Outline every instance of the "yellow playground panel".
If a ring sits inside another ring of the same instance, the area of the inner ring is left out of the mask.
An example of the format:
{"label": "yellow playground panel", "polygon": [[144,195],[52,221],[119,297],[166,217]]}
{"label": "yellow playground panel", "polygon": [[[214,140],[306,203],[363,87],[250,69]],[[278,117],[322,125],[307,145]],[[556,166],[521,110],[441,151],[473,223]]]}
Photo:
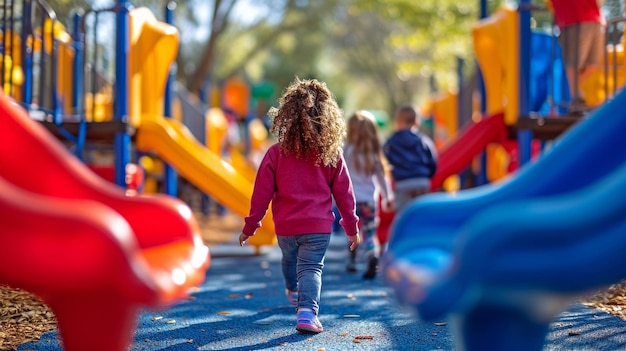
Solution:
{"label": "yellow playground panel", "polygon": [[94,94],[89,93],[85,95],[85,110],[86,120],[90,122],[101,122],[111,120],[114,114],[113,107],[114,102],[113,93],[113,87],[110,85],[103,87],[101,91]]}
{"label": "yellow playground panel", "polygon": [[[473,27],[472,32],[476,58],[481,69],[485,88],[486,102],[486,115],[492,115],[504,111],[505,123],[510,126],[517,124],[519,109],[519,18],[518,12],[510,6],[503,5],[491,16],[480,20]],[[493,143],[488,145],[485,151],[487,160],[486,175],[489,181],[495,181],[508,176],[508,166],[511,161],[510,154],[502,145]]]}
{"label": "yellow playground panel", "polygon": [[[64,26],[59,22],[54,22],[54,27],[48,19],[44,25],[44,35],[50,35],[50,31],[53,30],[53,34],[55,39],[59,45],[57,45],[58,50],[57,54],[58,70],[58,87],[59,99],[61,100],[64,111],[73,112],[71,109],[73,105],[72,99],[74,86],[73,76],[75,51],[73,47],[73,40],[70,34],[66,31]],[[49,39],[46,43],[46,52],[50,52],[52,43]],[[37,41],[36,43],[36,51],[37,49]]]}
{"label": "yellow playground panel", "polygon": [[0,59],[4,69],[4,75],[3,79],[4,83],[4,92],[8,95],[13,96],[16,100],[21,101],[21,87],[24,81],[24,73],[21,66],[22,58],[21,51],[21,36],[17,33],[0,31],[5,43],[4,53],[10,53],[10,56],[0,54]]}
{"label": "yellow playground panel", "polygon": [[446,143],[454,138],[458,131],[458,94],[454,92],[448,91],[448,92],[436,94],[430,100],[430,105],[431,115],[433,119],[434,131],[434,141],[438,149],[441,149]]}
{"label": "yellow playground panel", "polygon": [[519,108],[518,102],[519,90],[519,21],[517,11],[509,6],[503,5],[492,16],[479,20],[473,28],[472,32],[476,58],[481,69],[485,86],[485,91],[487,103],[486,114],[491,115],[504,111],[506,125],[515,125],[517,121]]}
{"label": "yellow playground panel", "polygon": [[606,64],[602,62],[600,69],[596,70],[585,79],[581,81],[579,87],[583,94],[588,105],[593,106],[600,105],[622,88],[626,82],[626,64],[624,54],[624,37],[622,43],[615,45],[607,45],[606,50]]}
{"label": "yellow playground panel", "polygon": [[[175,59],[178,50],[179,38],[177,28],[157,20],[152,12],[146,8],[135,8],[130,13],[131,34],[130,47],[130,121],[137,130],[136,141],[138,149],[156,152],[162,159],[174,166],[181,175],[229,209],[241,216],[246,216],[248,213],[253,184],[217,154],[199,142],[180,121],[164,117],[164,89],[171,65]],[[276,241],[270,210],[262,223],[262,227],[249,242],[258,250],[261,245],[274,245]]]}

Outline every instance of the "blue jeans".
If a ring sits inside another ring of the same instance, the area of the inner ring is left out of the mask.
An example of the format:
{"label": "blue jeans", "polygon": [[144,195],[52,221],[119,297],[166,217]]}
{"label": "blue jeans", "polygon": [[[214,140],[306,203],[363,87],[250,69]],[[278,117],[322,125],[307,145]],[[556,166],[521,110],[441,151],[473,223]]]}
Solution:
{"label": "blue jeans", "polygon": [[310,308],[317,316],[321,296],[322,272],[325,256],[330,240],[330,233],[318,234],[303,234],[292,236],[277,236],[278,245],[282,252],[282,271],[287,289],[298,292],[298,308]]}

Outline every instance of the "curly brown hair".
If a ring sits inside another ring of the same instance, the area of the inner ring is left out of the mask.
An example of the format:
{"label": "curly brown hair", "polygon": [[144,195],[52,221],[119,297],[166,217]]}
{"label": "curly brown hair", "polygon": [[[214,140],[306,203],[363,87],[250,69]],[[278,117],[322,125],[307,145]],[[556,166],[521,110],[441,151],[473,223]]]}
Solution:
{"label": "curly brown hair", "polygon": [[342,151],[342,143],[346,134],[346,129],[341,110],[338,106],[332,94],[325,83],[315,79],[303,80],[296,78],[285,90],[279,101],[279,107],[270,109],[269,115],[274,118],[270,130],[277,138],[281,152],[303,159],[311,158],[316,165],[335,166],[340,158]]}

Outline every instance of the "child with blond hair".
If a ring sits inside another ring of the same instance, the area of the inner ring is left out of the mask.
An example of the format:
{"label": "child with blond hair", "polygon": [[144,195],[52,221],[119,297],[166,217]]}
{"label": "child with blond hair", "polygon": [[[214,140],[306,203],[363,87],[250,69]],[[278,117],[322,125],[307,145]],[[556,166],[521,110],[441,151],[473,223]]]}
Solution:
{"label": "child with blond hair", "polygon": [[334,217],[332,210],[333,196],[342,218],[340,222],[348,238],[350,250],[355,250],[360,241],[353,188],[343,157],[341,148],[345,133],[345,124],[340,109],[326,84],[317,80],[301,80],[297,78],[286,89],[279,100],[279,107],[271,109],[269,114],[273,119],[270,130],[277,138],[277,142],[266,151],[256,175],[249,215],[245,217],[245,224],[239,238],[240,245],[244,244],[260,226],[271,201],[278,244],[282,253],[282,271],[285,281],[287,298],[296,308],[296,330],[302,333],[316,334],[324,330],[318,318],[322,281],[322,270],[327,249],[329,245]]}
{"label": "child with blond hair", "polygon": [[[378,134],[378,127],[374,116],[369,111],[362,110],[354,112],[347,120],[347,136],[344,148],[344,158],[348,167],[356,199],[356,213],[359,218],[360,232],[362,236],[366,268],[363,275],[363,279],[373,279],[376,275],[380,249],[376,233],[377,223],[376,202],[380,194],[382,198],[382,209],[389,210],[393,200],[393,194],[390,186],[390,182],[385,175],[384,164],[384,158]],[[347,272],[356,272],[356,251],[350,251],[347,267]]]}

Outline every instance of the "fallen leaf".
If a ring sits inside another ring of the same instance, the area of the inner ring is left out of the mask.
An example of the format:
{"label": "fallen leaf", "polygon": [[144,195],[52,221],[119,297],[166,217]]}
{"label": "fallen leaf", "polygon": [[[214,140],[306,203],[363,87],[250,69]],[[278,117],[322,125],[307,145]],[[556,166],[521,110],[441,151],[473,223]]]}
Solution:
{"label": "fallen leaf", "polygon": [[355,343],[361,343],[361,341],[357,339],[353,339],[352,342]]}
{"label": "fallen leaf", "polygon": [[270,321],[266,321],[260,320],[262,321],[254,321],[253,324],[260,325],[270,325],[273,323]]}
{"label": "fallen leaf", "polygon": [[347,332],[343,332],[337,335],[340,336],[345,336],[349,334]]}

